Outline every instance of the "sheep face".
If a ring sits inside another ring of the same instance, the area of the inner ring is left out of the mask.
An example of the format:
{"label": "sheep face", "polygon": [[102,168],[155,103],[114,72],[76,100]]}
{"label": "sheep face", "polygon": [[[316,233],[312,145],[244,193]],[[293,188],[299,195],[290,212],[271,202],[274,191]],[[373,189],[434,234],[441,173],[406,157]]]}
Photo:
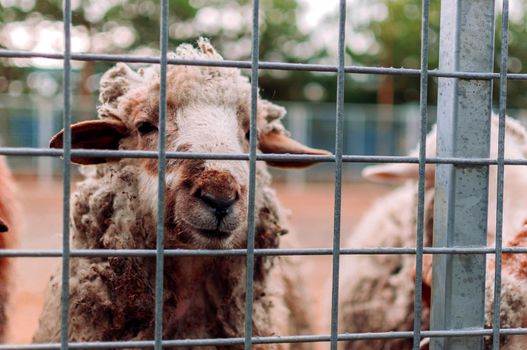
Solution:
{"label": "sheep face", "polygon": [[[242,161],[194,160],[168,159],[166,170],[166,192],[165,211],[167,232],[176,234],[178,243],[207,248],[236,246],[242,243],[246,227],[248,172],[248,163]],[[238,98],[219,98],[197,100],[197,96],[183,102],[174,86],[180,87],[189,82],[188,73],[185,69],[171,69],[167,88],[168,106],[166,117],[166,151],[205,153],[225,153],[230,154],[247,152],[249,148],[248,132],[249,116],[246,112],[248,99],[238,97],[237,85],[231,84],[230,91],[223,90],[227,97],[232,94]],[[156,83],[133,92],[132,96],[120,99],[114,114],[126,126],[127,136],[120,140],[118,149],[136,149],[154,151],[158,150],[159,128],[158,112],[159,106],[159,97]],[[148,211],[155,213],[157,206],[158,161],[154,159],[122,160],[121,162],[135,163],[144,169],[139,178],[139,193],[143,195],[142,202],[147,206]],[[186,82],[180,81],[183,76]]]}
{"label": "sheep face", "polygon": [[[167,100],[166,125],[166,151],[201,153],[247,153],[249,148],[250,105],[251,87],[247,78],[241,75],[239,69],[191,66],[170,66],[167,72],[166,96]],[[241,246],[245,240],[247,209],[247,193],[249,172],[247,161],[168,159],[166,164],[165,223],[167,230],[167,239],[177,245],[208,248]],[[72,146],[76,148],[135,150],[158,151],[159,134],[159,96],[160,76],[158,67],[150,67],[136,72],[124,64],[118,64],[103,75],[101,82],[99,120],[83,122],[71,126]],[[285,115],[285,109],[262,99],[258,99],[257,122],[258,150],[265,153],[284,153],[325,155],[329,152],[309,148],[289,138],[279,120]],[[157,208],[158,163],[156,159],[122,159],[116,161],[141,167],[139,182],[140,204],[146,207],[149,212],[155,213]],[[206,40],[200,38],[198,50],[189,45],[181,45],[176,51],[175,58],[221,60],[220,56]],[[111,159],[83,157],[73,157],[72,161],[82,164],[96,164],[117,160]],[[300,168],[310,164],[290,161],[270,163],[275,166]],[[51,140],[51,147],[62,148],[62,131]],[[261,174],[264,165],[259,163],[257,172]],[[258,181],[267,181],[265,176],[257,176]]]}

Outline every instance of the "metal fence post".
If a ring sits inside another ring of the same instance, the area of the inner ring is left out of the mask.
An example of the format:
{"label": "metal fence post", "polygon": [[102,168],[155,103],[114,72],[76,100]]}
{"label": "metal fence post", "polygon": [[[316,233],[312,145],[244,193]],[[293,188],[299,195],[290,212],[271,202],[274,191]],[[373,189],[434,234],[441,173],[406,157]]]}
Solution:
{"label": "metal fence post", "polygon": [[[434,238],[433,243],[435,247],[463,247],[486,246],[487,236],[488,165],[463,165],[441,164],[436,169]],[[491,90],[492,80],[470,80],[454,78],[439,78],[437,151],[439,157],[488,157],[490,140]],[[431,330],[482,328],[484,323],[485,255],[481,254],[434,255]],[[468,72],[491,72],[493,67],[494,19],[494,0],[442,0],[441,5],[440,70]],[[448,338],[432,338],[431,349],[483,349],[483,336],[464,336]]]}

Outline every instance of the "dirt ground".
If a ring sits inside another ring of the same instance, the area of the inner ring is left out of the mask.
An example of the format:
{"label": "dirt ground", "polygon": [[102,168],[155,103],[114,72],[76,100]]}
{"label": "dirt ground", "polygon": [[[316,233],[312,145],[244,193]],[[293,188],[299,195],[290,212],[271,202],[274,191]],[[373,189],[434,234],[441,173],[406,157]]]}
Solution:
{"label": "dirt ground", "polygon": [[[296,233],[301,248],[324,248],[331,247],[333,227],[334,184],[309,183],[300,185],[279,184],[275,186],[284,206],[291,210],[291,226]],[[39,182],[32,179],[19,179],[21,196],[26,222],[19,240],[19,249],[57,249],[61,247],[62,218],[62,183],[58,181]],[[51,273],[60,265],[60,258],[16,258],[14,263],[15,269],[15,283],[10,314],[10,326],[7,344],[28,344],[36,327],[45,289]],[[343,183],[342,218],[341,225],[343,242],[363,212],[381,195],[387,192],[390,188],[381,185],[358,183]],[[329,280],[331,276],[331,256],[301,256],[310,277],[309,281],[315,305],[319,305],[322,296],[329,292]],[[322,318],[322,313],[330,310],[317,311],[316,319]]]}

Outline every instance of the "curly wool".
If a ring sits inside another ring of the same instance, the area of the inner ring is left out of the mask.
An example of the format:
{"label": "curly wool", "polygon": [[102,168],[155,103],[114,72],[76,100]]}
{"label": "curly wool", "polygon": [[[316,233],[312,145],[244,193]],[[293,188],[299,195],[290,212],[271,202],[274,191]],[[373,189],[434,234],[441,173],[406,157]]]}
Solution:
{"label": "curly wool", "polygon": [[[70,341],[100,341],[153,339],[155,257],[112,257],[108,258],[73,258],[71,264],[69,325]],[[245,306],[245,257],[226,257],[166,257],[165,262],[164,289],[164,339],[243,337]],[[101,165],[85,172],[86,179],[80,183],[72,201],[72,221],[73,245],[75,249],[122,249],[155,248],[155,218],[145,212],[137,212],[137,186],[138,170],[135,166]],[[298,289],[299,278],[294,260],[286,257],[267,257],[257,256],[255,260],[254,285],[254,335],[273,335],[277,333],[304,334],[309,331],[307,316],[302,318],[303,297]],[[284,233],[274,192],[269,188],[264,188],[256,216],[256,248],[277,248],[280,236]],[[57,341],[61,338],[58,318],[60,303],[60,274],[55,274],[51,281],[49,294],[34,342]],[[185,318],[179,318],[181,310],[180,302],[188,303],[190,299]]]}
{"label": "curly wool", "polygon": [[[370,332],[409,331],[413,330],[415,290],[415,255],[356,255],[342,258],[341,265],[346,267],[341,276],[341,290],[339,303],[340,309],[340,332]],[[415,247],[416,242],[417,188],[417,180],[410,180],[379,200],[364,216],[346,243],[345,248],[382,247]],[[509,240],[517,234],[519,227],[526,215],[523,207],[526,172],[519,167],[507,167],[505,171],[505,187],[503,235],[504,240]],[[517,286],[510,278],[504,278],[503,282],[508,284],[503,290],[501,326],[519,325],[518,321],[523,317],[524,309],[515,307],[524,302]],[[522,125],[511,118],[506,118],[506,158],[524,158],[527,154],[527,135]],[[347,350],[392,350],[412,347],[412,339],[386,339],[377,340],[341,342],[341,347]],[[424,246],[430,246],[433,240],[434,187],[430,184],[425,193],[424,214]],[[489,197],[488,245],[494,244],[495,235],[496,189],[491,187]],[[435,157],[435,127],[427,137],[427,157]],[[421,316],[421,329],[428,329],[430,311],[427,305],[423,305]],[[489,184],[495,184],[496,168],[491,167]],[[498,119],[492,117],[491,123],[496,139]],[[487,280],[486,292],[491,293],[493,284],[491,280]],[[396,174],[400,165],[394,164],[388,169]],[[492,142],[491,154],[496,154],[496,143]],[[486,323],[490,322],[489,310],[487,305]],[[433,170],[433,166],[427,165],[427,171]],[[416,156],[418,151],[413,151],[411,155]],[[513,345],[510,349],[517,350]]]}
{"label": "curly wool", "polygon": [[[69,339],[77,341],[151,340],[154,336],[155,257],[71,258],[70,278]],[[144,178],[154,161],[124,159],[119,162],[81,168],[86,179],[79,183],[72,200],[71,224],[72,244],[75,249],[154,249],[156,245],[156,218],[152,210],[156,203],[157,193],[154,182],[145,187]],[[163,339],[196,339],[244,337],[245,315],[246,258],[242,256],[165,257],[163,308]],[[292,257],[255,256],[254,260],[253,307],[253,336],[310,334],[309,316],[304,306],[308,303],[298,262]],[[189,105],[202,100],[214,108],[233,103],[246,109],[250,98],[250,83],[238,70],[213,67],[171,66],[167,73],[167,103],[170,117],[179,104]],[[159,67],[149,67],[136,73],[125,65],[119,64],[104,75],[101,82],[99,118],[118,118],[131,129],[133,121],[128,109],[140,103],[142,112],[155,114],[158,103]],[[258,162],[256,170],[255,231],[255,248],[279,248],[290,235],[282,237],[287,231],[282,209],[271,186],[271,179],[264,162]],[[60,339],[60,300],[61,272],[52,277],[38,329],[34,337],[34,342],[54,342]],[[165,248],[202,248],[201,241],[191,234],[183,221],[165,221]],[[284,109],[261,100],[258,104],[258,130],[284,130],[279,120],[285,113]],[[200,38],[198,50],[184,44],[176,50],[176,58],[221,59],[206,40]],[[258,349],[311,349],[311,344],[270,344],[253,346]],[[244,231],[231,240],[229,248],[245,248],[247,243]],[[167,135],[167,144],[184,147],[180,139],[196,137],[188,134],[176,139],[175,133]],[[167,179],[176,175],[169,170],[178,169],[183,162],[172,160],[167,163]],[[177,191],[167,187],[167,194],[177,195]],[[197,349],[225,348],[201,346]],[[243,345],[229,346],[240,350]],[[189,172],[195,168],[187,163]],[[222,139],[220,143],[236,141]],[[248,111],[234,111],[245,115]],[[227,163],[235,167],[241,163]]]}
{"label": "curly wool", "polygon": [[[342,257],[341,265],[347,267],[342,269],[341,280],[339,332],[370,332],[407,331],[413,329],[414,312],[413,308],[415,284],[411,278],[412,272],[415,266],[415,256],[406,254],[388,255],[355,255]],[[378,201],[363,218],[355,230],[353,235],[345,248],[386,247],[415,247],[416,236],[415,213],[408,211],[401,211],[401,208],[416,208],[417,200],[417,191],[415,185],[409,182]],[[344,342],[342,348],[349,350],[382,349],[391,350],[411,348],[413,339],[389,339],[387,340],[364,340]],[[433,220],[433,189],[428,191],[425,196],[425,232],[430,233]],[[424,307],[421,317],[422,327],[428,327],[429,311]],[[431,236],[425,233],[425,245],[431,245]]]}

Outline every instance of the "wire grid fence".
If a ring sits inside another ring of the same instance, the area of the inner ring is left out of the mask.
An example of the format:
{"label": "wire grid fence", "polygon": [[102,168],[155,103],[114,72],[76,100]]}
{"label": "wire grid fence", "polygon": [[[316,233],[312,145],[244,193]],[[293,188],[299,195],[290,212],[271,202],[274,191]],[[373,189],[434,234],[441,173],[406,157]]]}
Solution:
{"label": "wire grid fence", "polygon": [[[339,1],[338,65],[330,65],[265,62],[259,61],[259,0],[253,0],[252,57],[251,62],[167,59],[168,31],[168,0],[162,0],[160,34],[160,57],[92,54],[75,54],[71,52],[71,0],[64,0],[64,54],[55,54],[9,50],[0,50],[0,57],[35,57],[64,60],[64,148],[60,150],[36,148],[0,148],[0,154],[7,155],[45,157],[64,157],[63,187],[63,244],[61,250],[33,250],[13,249],[0,251],[0,257],[62,257],[61,343],[22,345],[0,345],[0,350],[47,349],[155,348],[188,346],[241,345],[247,350],[257,344],[312,342],[330,342],[332,350],[336,350],[338,341],[408,338],[413,339],[413,349],[418,349],[422,338],[493,336],[493,349],[500,349],[500,335],[527,335],[527,328],[500,329],[501,253],[527,253],[527,247],[502,247],[501,229],[502,225],[504,166],[527,165],[527,160],[504,159],[504,140],[507,79],[527,79],[527,74],[507,74],[508,54],[508,0],[503,0],[501,37],[502,45],[500,56],[501,68],[499,73],[428,70],[428,40],[429,0],[422,0],[421,69],[345,66],[345,40],[346,0]],[[113,158],[158,158],[158,194],[157,249],[92,250],[70,249],[69,234],[69,204],[71,177],[69,164],[72,156],[83,156]],[[161,64],[159,152],[94,150],[71,149],[71,133],[67,126],[71,124],[71,60],[146,63]],[[248,249],[188,250],[170,249],[164,250],[164,209],[165,164],[167,159],[212,159],[249,161]],[[169,64],[250,68],[252,90],[250,140],[249,154],[222,154],[169,152],[165,151],[166,83],[166,71]],[[152,341],[68,342],[69,261],[71,257],[110,257],[115,256],[156,256],[155,321],[155,337]],[[285,160],[335,162],[335,192],[333,248],[322,249],[256,249],[254,245],[255,170],[256,161]],[[163,299],[163,256],[210,256],[215,255],[235,255],[247,257],[245,337],[222,339],[188,339],[168,340],[162,339]],[[292,70],[319,72],[337,72],[335,156],[256,154],[256,120],[257,86],[259,69]],[[342,162],[417,163],[419,168],[416,247],[340,248]],[[327,335],[280,336],[252,337],[252,313],[254,257],[266,255],[333,255],[331,318],[331,333]],[[344,81],[346,73],[420,76],[420,144],[419,157],[373,156],[343,155],[343,127]],[[425,164],[448,164],[470,166],[498,165],[498,190],[496,240],[495,247],[423,247]],[[414,331],[338,334],[338,314],[339,258],[341,254],[411,254],[416,256]],[[429,77],[456,78],[489,81],[500,80],[498,159],[466,157],[426,157],[427,95]],[[493,329],[484,328],[439,330],[421,330],[422,254],[493,254],[496,258]]]}

